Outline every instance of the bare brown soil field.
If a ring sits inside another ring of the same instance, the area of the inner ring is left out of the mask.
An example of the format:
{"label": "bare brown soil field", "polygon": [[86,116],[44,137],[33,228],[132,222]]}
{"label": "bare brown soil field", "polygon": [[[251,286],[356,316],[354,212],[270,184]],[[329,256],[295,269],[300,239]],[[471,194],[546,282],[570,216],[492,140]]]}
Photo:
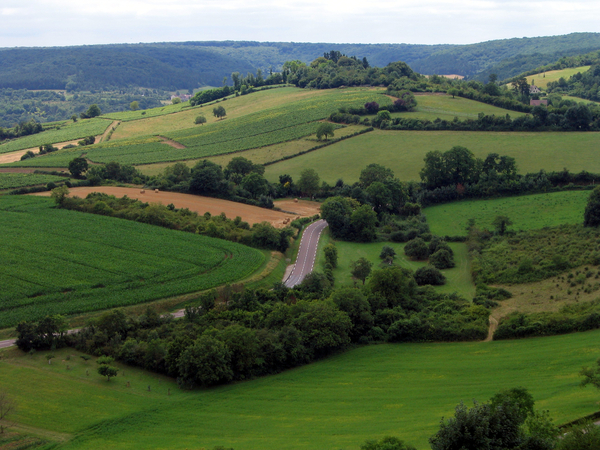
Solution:
{"label": "bare brown soil field", "polygon": [[283,211],[286,211],[304,217],[313,216],[320,213],[320,208],[321,204],[318,202],[303,200],[298,200],[297,202],[291,199],[275,200],[274,203],[275,207],[279,208]]}
{"label": "bare brown soil field", "polygon": [[[70,189],[70,196],[84,197],[93,192],[99,192],[118,197],[122,197],[126,195],[131,198],[146,202],[168,205],[172,203],[177,208],[187,208],[200,214],[209,212],[213,215],[218,215],[223,212],[229,218],[239,217],[251,224],[267,221],[277,228],[284,228],[286,219],[292,220],[298,217],[303,217],[303,214],[290,214],[230,201],[181,193],[145,190],[144,194],[140,188],[129,188],[106,186],[97,187],[80,187]],[[314,207],[305,205],[301,208],[307,211],[314,211]],[[31,195],[49,196],[51,192],[43,192]]]}

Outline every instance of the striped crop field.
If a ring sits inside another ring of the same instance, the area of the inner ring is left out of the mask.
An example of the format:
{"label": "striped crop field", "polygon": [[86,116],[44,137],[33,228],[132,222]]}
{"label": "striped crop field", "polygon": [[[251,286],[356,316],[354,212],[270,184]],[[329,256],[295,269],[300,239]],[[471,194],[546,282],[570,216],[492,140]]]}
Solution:
{"label": "striped crop field", "polygon": [[3,237],[3,244],[0,248],[0,284],[3,288],[0,294],[0,328],[8,327],[26,319],[38,319],[48,314],[74,314],[134,304],[203,290],[244,279],[259,268],[264,260],[264,254],[257,250],[235,243],[140,223],[55,208],[51,199],[29,196],[1,196],[0,201],[0,233]]}
{"label": "striped crop field", "polygon": [[13,189],[30,186],[39,185],[44,185],[53,182],[65,181],[69,178],[59,176],[42,174],[28,173],[0,173],[0,190]]}

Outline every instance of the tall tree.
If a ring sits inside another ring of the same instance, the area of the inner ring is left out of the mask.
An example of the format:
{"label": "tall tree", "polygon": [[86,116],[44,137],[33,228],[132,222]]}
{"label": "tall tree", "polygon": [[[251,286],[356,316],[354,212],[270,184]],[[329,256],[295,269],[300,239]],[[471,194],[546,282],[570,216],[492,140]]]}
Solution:
{"label": "tall tree", "polygon": [[319,190],[319,186],[320,178],[318,174],[315,170],[311,168],[307,168],[302,171],[299,179],[297,185],[301,192],[311,197]]}

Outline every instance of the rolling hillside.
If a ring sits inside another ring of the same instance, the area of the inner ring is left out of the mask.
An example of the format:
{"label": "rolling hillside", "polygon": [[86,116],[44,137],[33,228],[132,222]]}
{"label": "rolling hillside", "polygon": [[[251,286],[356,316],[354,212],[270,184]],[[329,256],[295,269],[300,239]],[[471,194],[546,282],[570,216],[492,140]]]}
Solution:
{"label": "rolling hillside", "polygon": [[600,48],[600,33],[574,33],[562,36],[505,39],[466,45],[359,44],[261,42],[223,41],[79,46],[68,47],[0,49],[0,88],[27,89],[67,89],[75,90],[133,86],[166,89],[191,89],[205,85],[220,86],[224,77],[236,71],[242,73],[259,69],[266,73],[270,70],[279,71],[285,61],[298,60],[307,63],[334,49],[350,56],[366,57],[373,66],[382,67],[393,61],[404,61],[418,72],[426,74],[457,74],[472,78],[486,79],[489,73],[496,73],[503,79],[557,60],[564,56],[589,52]]}

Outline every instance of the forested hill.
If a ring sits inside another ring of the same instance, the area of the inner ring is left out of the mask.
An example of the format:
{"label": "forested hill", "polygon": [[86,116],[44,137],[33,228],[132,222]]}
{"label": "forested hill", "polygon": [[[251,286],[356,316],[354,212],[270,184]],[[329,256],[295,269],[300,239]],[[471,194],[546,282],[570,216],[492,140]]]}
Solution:
{"label": "forested hill", "polygon": [[298,60],[308,63],[327,52],[334,50],[350,56],[366,57],[371,65],[381,67],[395,61],[405,61],[417,72],[425,74],[456,74],[477,79],[485,79],[489,73],[497,73],[501,80],[542,65],[552,63],[564,56],[586,53],[600,48],[600,33],[575,33],[562,36],[505,39],[466,45],[359,44],[305,43],[226,41],[80,46],[69,47],[0,49],[0,88],[27,89],[66,89],[73,90],[110,89],[136,86],[168,90],[189,89],[205,85],[220,86],[224,77],[236,72],[278,71],[285,61]]}

